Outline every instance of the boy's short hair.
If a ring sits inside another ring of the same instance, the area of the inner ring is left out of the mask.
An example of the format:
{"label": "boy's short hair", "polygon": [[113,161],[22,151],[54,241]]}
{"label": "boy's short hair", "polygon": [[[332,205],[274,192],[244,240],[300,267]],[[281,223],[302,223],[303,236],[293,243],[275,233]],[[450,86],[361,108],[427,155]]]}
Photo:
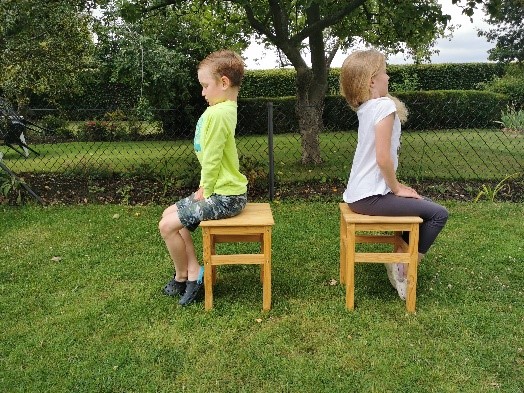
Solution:
{"label": "boy's short hair", "polygon": [[230,50],[220,50],[210,54],[203,60],[199,63],[198,68],[209,67],[209,70],[215,75],[217,79],[226,76],[230,81],[232,87],[240,87],[244,74],[244,61],[238,54]]}

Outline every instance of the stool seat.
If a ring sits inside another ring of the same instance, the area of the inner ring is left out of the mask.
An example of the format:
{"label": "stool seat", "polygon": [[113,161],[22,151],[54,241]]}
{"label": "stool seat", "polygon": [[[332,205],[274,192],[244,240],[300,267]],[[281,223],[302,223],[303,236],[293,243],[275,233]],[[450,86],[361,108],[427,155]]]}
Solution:
{"label": "stool seat", "polygon": [[[354,309],[354,269],[355,263],[408,263],[406,307],[409,312],[415,312],[418,256],[419,224],[424,221],[418,216],[375,216],[359,214],[352,211],[346,203],[340,203],[340,282],[346,285],[346,307],[350,310]],[[356,245],[360,243],[384,243],[393,245],[393,252],[356,252]],[[409,232],[409,240],[407,244],[402,237],[402,232]],[[396,252],[399,248],[403,252]]]}
{"label": "stool seat", "polygon": [[[205,310],[211,310],[213,303],[213,285],[216,281],[216,266],[231,264],[261,264],[261,278],[263,289],[263,310],[269,310],[271,306],[271,234],[274,221],[269,203],[248,203],[242,212],[237,216],[224,219],[203,221],[199,224],[202,229],[203,241],[204,280],[205,300]],[[260,244],[260,253],[244,254],[233,254],[217,255],[215,245],[219,243],[237,243],[239,242],[255,242]]]}

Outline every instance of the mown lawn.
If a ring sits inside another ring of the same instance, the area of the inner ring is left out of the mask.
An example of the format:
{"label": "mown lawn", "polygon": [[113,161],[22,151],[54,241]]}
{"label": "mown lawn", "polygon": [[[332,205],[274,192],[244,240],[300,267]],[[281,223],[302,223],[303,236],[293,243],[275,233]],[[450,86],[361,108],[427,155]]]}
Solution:
{"label": "mown lawn", "polygon": [[[402,139],[399,170],[401,177],[413,179],[484,180],[502,180],[505,176],[524,171],[524,136],[509,136],[498,130],[441,130],[436,131],[405,132]],[[74,173],[81,172],[91,174],[112,172],[183,179],[192,175],[197,164],[191,141],[134,141],[130,142],[77,142],[36,145],[32,147],[41,154],[24,159],[11,150],[4,151],[4,163],[17,173],[32,172]],[[323,164],[305,167],[301,162],[301,143],[299,134],[280,134],[274,136],[274,152],[275,174],[278,182],[285,183],[300,181],[318,181],[340,179],[345,185],[356,145],[356,132],[328,132],[319,134]],[[257,136],[239,136],[237,142],[243,171],[267,175],[268,169],[268,136]]]}
{"label": "mown lawn", "polygon": [[[163,296],[160,290],[171,274],[169,258],[156,227],[163,207],[105,205],[0,207],[3,239],[0,250],[0,392],[487,392],[522,392],[524,388],[524,226],[524,204],[445,202],[450,212],[449,222],[419,269],[417,314],[407,314],[380,265],[357,266],[356,309],[351,313],[344,308],[344,291],[338,282],[338,211],[336,202],[300,202],[271,204],[276,222],[273,233],[273,302],[271,312],[262,312],[261,286],[256,266],[226,266],[220,268],[213,310],[205,313],[202,302],[182,310],[174,299]],[[201,236],[198,230],[194,237],[197,249],[201,253]]]}

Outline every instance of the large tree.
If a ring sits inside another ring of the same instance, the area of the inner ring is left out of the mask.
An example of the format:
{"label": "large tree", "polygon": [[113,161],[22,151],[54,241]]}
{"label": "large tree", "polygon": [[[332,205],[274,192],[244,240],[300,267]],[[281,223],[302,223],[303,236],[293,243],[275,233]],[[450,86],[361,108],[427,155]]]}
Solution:
{"label": "large tree", "polygon": [[[206,7],[195,7],[189,3],[184,3],[175,9],[169,8],[150,12],[144,15],[132,8],[125,8],[114,11],[116,1],[108,1],[104,6],[103,15],[98,18],[99,23],[94,26],[97,33],[97,55],[99,75],[109,83],[124,85],[140,103],[146,101],[152,106],[158,108],[178,106],[188,99],[191,94],[197,90],[196,69],[197,61],[213,50],[224,47],[231,47],[239,51],[245,49],[249,42],[249,36],[241,33],[237,28],[225,27],[213,14],[214,10]],[[119,18],[120,11],[125,16],[125,20]]]}
{"label": "large tree", "polygon": [[[351,48],[361,43],[370,44],[390,52],[407,51],[419,58],[430,55],[429,49],[437,37],[443,34],[450,17],[442,14],[441,8],[436,0],[399,0],[395,1],[375,0],[264,0],[259,1],[239,0],[192,0],[191,4],[218,7],[228,4],[235,6],[243,12],[244,23],[238,26],[249,25],[257,39],[277,48],[296,70],[297,102],[296,109],[302,140],[302,163],[321,163],[319,140],[319,133],[322,129],[322,116],[327,88],[328,71],[332,60],[338,50]],[[144,13],[170,6],[177,7],[189,1],[181,0],[130,0],[126,7],[134,6]]]}
{"label": "large tree", "polygon": [[496,42],[495,48],[489,50],[489,59],[496,61],[508,63],[513,61],[524,62],[524,30],[523,26],[524,16],[524,0],[488,0],[484,3],[483,7],[487,17],[486,21],[491,25],[496,27],[491,29],[478,31],[480,36],[485,36],[491,42]]}
{"label": "large tree", "polygon": [[50,1],[10,0],[1,0],[0,5],[0,88],[3,94],[12,100],[16,100],[19,107],[27,104],[31,94],[45,95],[51,99],[81,88],[77,78],[78,72],[88,64],[93,46],[89,28],[91,1],[54,0]]}

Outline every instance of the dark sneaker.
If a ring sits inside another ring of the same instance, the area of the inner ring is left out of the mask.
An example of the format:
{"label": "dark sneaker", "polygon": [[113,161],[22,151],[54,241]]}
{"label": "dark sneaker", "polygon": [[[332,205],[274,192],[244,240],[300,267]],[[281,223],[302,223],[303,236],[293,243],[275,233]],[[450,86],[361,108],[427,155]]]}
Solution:
{"label": "dark sneaker", "polygon": [[179,299],[179,305],[186,306],[194,302],[197,298],[202,287],[204,286],[203,279],[204,268],[201,266],[197,280],[193,281],[186,281],[186,289],[184,295]]}
{"label": "dark sneaker", "polygon": [[168,295],[169,296],[181,296],[185,293],[186,289],[186,281],[182,282],[176,281],[174,277],[164,286],[163,290],[164,294]]}

